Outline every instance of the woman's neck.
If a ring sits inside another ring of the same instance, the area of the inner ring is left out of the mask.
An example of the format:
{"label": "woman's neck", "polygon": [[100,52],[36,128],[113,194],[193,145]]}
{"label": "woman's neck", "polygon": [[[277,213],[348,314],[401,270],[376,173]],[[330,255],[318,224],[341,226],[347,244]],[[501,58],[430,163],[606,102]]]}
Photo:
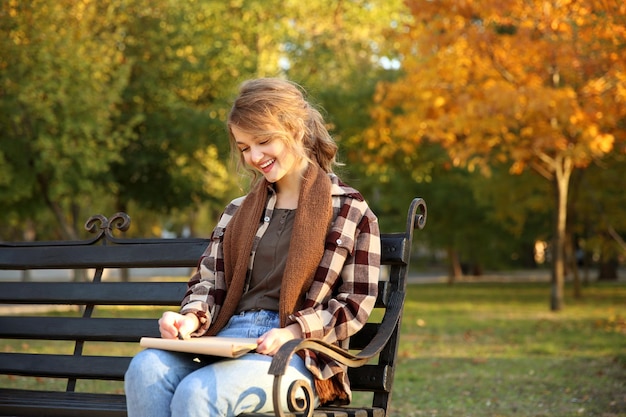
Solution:
{"label": "woman's neck", "polygon": [[308,167],[308,163],[305,159],[300,165],[298,169],[293,170],[288,176],[283,177],[280,181],[276,183],[277,200],[276,204],[276,208],[291,209],[296,209],[298,206],[298,202],[302,180]]}

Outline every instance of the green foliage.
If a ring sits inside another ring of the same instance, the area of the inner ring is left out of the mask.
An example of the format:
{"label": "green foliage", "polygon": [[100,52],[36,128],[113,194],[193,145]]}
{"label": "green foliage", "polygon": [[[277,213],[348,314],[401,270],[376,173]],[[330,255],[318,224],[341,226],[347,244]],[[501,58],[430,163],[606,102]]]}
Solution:
{"label": "green foliage", "polygon": [[337,137],[355,136],[367,122],[367,103],[381,69],[379,59],[390,54],[384,33],[401,19],[400,2],[316,2],[240,0],[176,1],[172,0],[90,1],[81,2],[40,0],[26,4],[12,0],[2,4],[3,52],[3,92],[0,103],[4,112],[0,163],[2,203],[7,211],[15,211],[16,219],[11,225],[42,214],[42,210],[53,212],[66,236],[76,236],[79,221],[96,212],[132,209],[146,212],[134,218],[150,218],[148,212],[176,217],[174,223],[191,222],[205,209],[214,214],[237,191],[235,177],[227,174],[228,142],[223,122],[239,82],[252,77],[285,75],[301,83],[326,107],[338,114],[329,122],[335,125]]}
{"label": "green foliage", "polygon": [[136,1],[127,6],[120,18],[127,26],[123,47],[125,57],[132,65],[130,81],[123,94],[124,111],[115,123],[123,125],[132,125],[135,140],[122,150],[123,159],[112,166],[111,172],[117,186],[118,206],[123,207],[133,200],[140,207],[163,213],[191,207],[210,200],[221,205],[226,190],[231,186],[224,166],[225,154],[229,147],[222,122],[227,109],[226,96],[234,90],[235,83],[231,73],[214,69],[229,66],[228,50],[216,40],[224,37],[224,33],[215,33],[216,28],[223,32],[229,29],[216,23],[233,21],[224,12],[228,10],[219,2],[205,2],[200,5],[190,2],[165,1],[161,2]]}
{"label": "green foliage", "polygon": [[622,190],[623,179],[626,174],[626,166],[623,154],[615,153],[598,165],[593,165],[580,172],[573,182],[573,197],[571,202],[574,219],[572,223],[572,232],[581,246],[598,260],[620,259],[626,252],[626,245],[623,240],[626,233],[626,218],[623,213],[623,209],[626,205],[626,197]]}
{"label": "green foliage", "polygon": [[46,205],[60,214],[65,204],[66,210],[79,199],[84,201],[98,185],[94,181],[107,170],[110,163],[118,159],[117,148],[129,139],[117,130],[111,120],[117,115],[121,92],[125,86],[129,67],[124,63],[119,50],[115,46],[123,35],[118,27],[111,27],[101,16],[110,16],[114,11],[112,7],[105,5],[88,7],[83,3],[68,1],[53,2],[42,0],[29,2],[3,2],[1,6],[0,23],[4,36],[0,40],[3,52],[0,58],[2,99],[0,103],[0,123],[3,128],[2,139],[3,180],[0,186],[0,200],[3,207],[24,210],[25,215],[32,215]]}

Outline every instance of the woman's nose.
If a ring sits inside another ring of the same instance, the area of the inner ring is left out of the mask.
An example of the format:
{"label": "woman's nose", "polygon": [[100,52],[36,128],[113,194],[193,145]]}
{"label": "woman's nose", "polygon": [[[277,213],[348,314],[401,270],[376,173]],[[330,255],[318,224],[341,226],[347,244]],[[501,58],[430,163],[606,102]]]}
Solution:
{"label": "woman's nose", "polygon": [[261,161],[263,157],[263,152],[261,151],[256,147],[251,147],[250,150],[251,161],[254,163],[256,163],[261,162]]}

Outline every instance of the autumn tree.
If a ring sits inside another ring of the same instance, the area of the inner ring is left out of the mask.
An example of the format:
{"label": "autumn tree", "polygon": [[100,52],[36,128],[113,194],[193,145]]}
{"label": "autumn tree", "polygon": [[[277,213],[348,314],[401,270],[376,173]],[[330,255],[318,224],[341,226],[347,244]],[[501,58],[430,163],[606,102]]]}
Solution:
{"label": "autumn tree", "polygon": [[387,147],[385,153],[416,152],[424,140],[436,141],[446,148],[453,163],[471,170],[478,169],[487,174],[491,163],[506,163],[513,175],[530,168],[553,184],[555,207],[551,310],[563,308],[564,262],[568,192],[572,172],[600,160],[611,152],[622,152],[626,138],[626,6],[619,0],[597,1],[554,0],[550,1],[447,0],[428,2],[406,0],[414,21],[396,34],[403,52],[402,68],[403,76],[398,82],[381,84],[377,96],[378,105],[373,112],[377,128],[371,131],[370,142]]}
{"label": "autumn tree", "polygon": [[[369,111],[372,105],[377,82],[381,80],[392,80],[397,74],[396,68],[398,52],[394,40],[388,34],[404,24],[410,17],[402,0],[377,0],[371,1],[321,0],[313,2],[291,1],[283,2],[289,22],[286,40],[283,47],[284,75],[304,85],[312,97],[322,108],[330,130],[339,146],[339,160],[346,164],[336,169],[343,179],[360,190],[389,229],[404,227],[406,205],[413,194],[410,176],[396,177],[382,175],[365,161],[363,153],[367,152],[363,138],[363,129],[371,123]],[[419,176],[420,167],[415,167],[415,174]],[[419,195],[419,189],[414,191]]]}

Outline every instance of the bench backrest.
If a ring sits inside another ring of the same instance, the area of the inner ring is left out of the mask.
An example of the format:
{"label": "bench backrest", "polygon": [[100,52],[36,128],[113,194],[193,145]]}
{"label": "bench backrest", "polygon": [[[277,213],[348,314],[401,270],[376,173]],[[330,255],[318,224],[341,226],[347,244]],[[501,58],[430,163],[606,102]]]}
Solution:
{"label": "bench backrest", "polygon": [[[119,213],[109,219],[95,215],[86,224],[87,228],[97,233],[93,240],[62,242],[0,243],[0,270],[76,269],[91,271],[92,279],[84,282],[56,281],[0,282],[0,310],[5,305],[28,305],[26,313],[17,315],[4,313],[0,317],[0,339],[42,340],[69,341],[73,344],[72,352],[35,353],[25,348],[18,351],[0,353],[0,374],[27,376],[35,378],[46,377],[67,379],[67,391],[75,391],[78,379],[122,380],[134,350],[126,355],[109,356],[106,348],[104,353],[93,353],[87,348],[91,342],[138,342],[142,336],[159,337],[156,316],[149,318],[135,318],[124,309],[116,309],[115,317],[100,317],[97,310],[102,306],[161,306],[177,309],[186,289],[186,276],[177,281],[153,280],[122,282],[110,282],[102,277],[108,269],[129,268],[194,268],[208,243],[208,239],[121,239],[114,236],[114,229],[126,230],[131,222],[127,214]],[[380,322],[370,323],[351,340],[352,348],[360,350],[375,338],[389,338],[376,363],[350,370],[353,390],[374,392],[374,406],[387,408],[397,353],[401,317],[414,228],[422,228],[426,218],[426,208],[422,199],[414,199],[409,209],[406,228],[402,233],[382,233],[382,262],[386,267],[386,273],[381,275],[377,308],[382,310]],[[36,305],[77,306],[64,313],[60,312],[54,315],[37,313]]]}

